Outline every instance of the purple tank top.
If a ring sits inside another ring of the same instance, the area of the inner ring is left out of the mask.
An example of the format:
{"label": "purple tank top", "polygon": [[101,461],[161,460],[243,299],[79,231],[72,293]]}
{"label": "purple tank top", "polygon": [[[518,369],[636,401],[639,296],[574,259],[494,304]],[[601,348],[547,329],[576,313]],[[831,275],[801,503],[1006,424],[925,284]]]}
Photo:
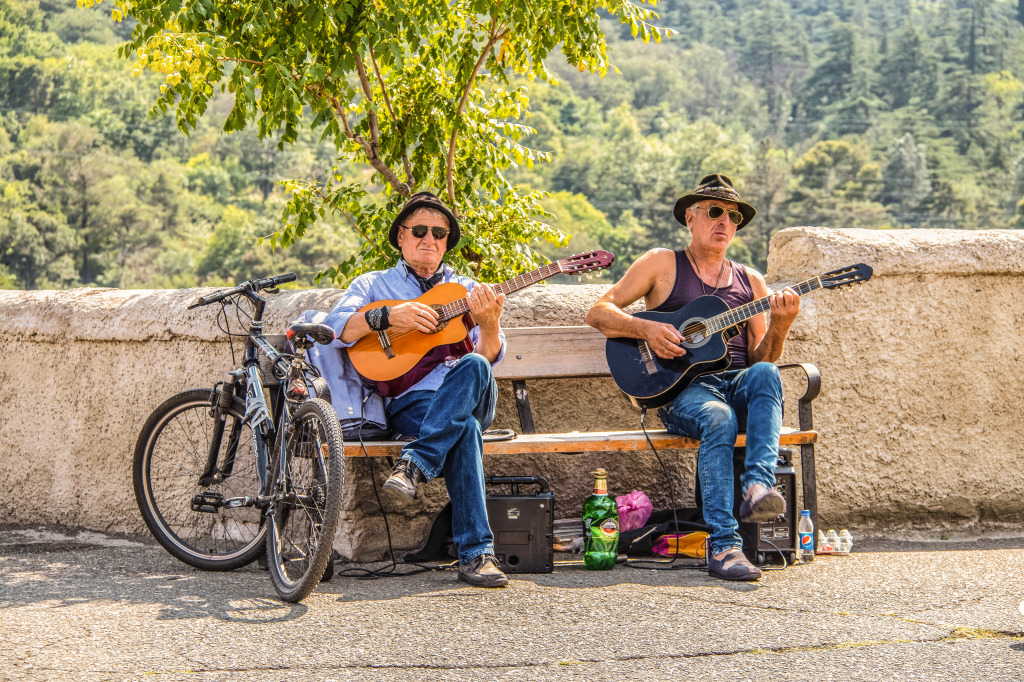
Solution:
{"label": "purple tank top", "polygon": [[[693,300],[705,295],[701,282],[684,250],[675,250],[676,277],[674,285],[667,299],[653,310],[659,312],[674,312]],[[730,309],[753,301],[754,297],[745,267],[731,262],[733,274],[731,285],[719,289],[713,294],[723,300]],[[730,369],[741,369],[748,366],[747,353],[747,323],[743,322],[737,328],[741,333],[729,341],[727,346],[731,359]]]}

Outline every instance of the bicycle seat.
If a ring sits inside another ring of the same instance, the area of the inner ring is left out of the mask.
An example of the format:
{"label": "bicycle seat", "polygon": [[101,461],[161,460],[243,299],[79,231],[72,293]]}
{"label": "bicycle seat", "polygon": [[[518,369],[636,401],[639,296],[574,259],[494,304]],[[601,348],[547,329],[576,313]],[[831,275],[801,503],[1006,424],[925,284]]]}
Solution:
{"label": "bicycle seat", "polygon": [[333,329],[326,325],[318,323],[294,323],[288,327],[286,334],[286,338],[293,341],[296,336],[301,337],[310,337],[314,342],[325,345],[331,343],[335,338],[335,334]]}

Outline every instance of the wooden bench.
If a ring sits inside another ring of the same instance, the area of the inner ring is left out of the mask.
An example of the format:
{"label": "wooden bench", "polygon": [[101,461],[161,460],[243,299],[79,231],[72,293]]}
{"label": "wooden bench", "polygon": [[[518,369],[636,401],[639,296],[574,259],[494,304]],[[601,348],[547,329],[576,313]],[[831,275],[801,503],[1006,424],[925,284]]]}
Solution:
{"label": "wooden bench", "polygon": [[[596,378],[611,376],[605,359],[605,336],[589,326],[510,328],[505,330],[508,344],[505,357],[494,369],[498,380],[511,380],[521,428],[518,436],[512,440],[484,442],[484,455],[541,453],[569,453],[650,450],[644,431],[569,432],[565,433],[536,433],[526,382],[533,379]],[[814,459],[814,445],[818,436],[813,427],[811,403],[820,392],[820,374],[814,365],[802,363],[778,366],[782,369],[801,369],[806,377],[806,390],[798,400],[798,429],[785,428],[780,438],[780,446],[796,446],[800,448],[803,508],[808,509],[817,528],[816,481]],[[363,443],[346,443],[345,454],[350,457],[398,457],[405,443],[400,441],[370,441]],[[659,430],[648,430],[647,434],[656,449],[697,449],[700,441]],[[735,447],[745,447],[746,434],[739,434]]]}

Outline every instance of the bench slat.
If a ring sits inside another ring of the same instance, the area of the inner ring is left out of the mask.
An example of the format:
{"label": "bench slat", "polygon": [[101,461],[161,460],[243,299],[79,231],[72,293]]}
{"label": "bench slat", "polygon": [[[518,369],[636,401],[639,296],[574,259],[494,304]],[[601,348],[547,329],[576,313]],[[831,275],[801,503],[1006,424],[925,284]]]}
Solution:
{"label": "bench slat", "polygon": [[[523,434],[510,441],[484,442],[484,454],[570,453],[612,451],[642,451],[650,448],[642,431],[614,431],[610,432],[577,432],[554,434]],[[669,433],[664,430],[647,431],[656,450],[679,449],[696,449],[700,443],[696,440]],[[372,457],[392,456],[398,458],[405,443],[400,441],[366,441],[367,454]],[[780,445],[801,445],[816,442],[818,432],[784,429],[780,439]],[[345,442],[345,454],[349,457],[365,457],[359,442]],[[744,447],[746,443],[746,434],[739,434],[735,447]]]}
{"label": "bench slat", "polygon": [[588,326],[569,326],[565,327],[530,327],[506,329],[507,348],[504,359],[494,367],[494,374],[497,379],[570,378],[575,377],[611,376],[605,358],[606,337],[600,331]]}

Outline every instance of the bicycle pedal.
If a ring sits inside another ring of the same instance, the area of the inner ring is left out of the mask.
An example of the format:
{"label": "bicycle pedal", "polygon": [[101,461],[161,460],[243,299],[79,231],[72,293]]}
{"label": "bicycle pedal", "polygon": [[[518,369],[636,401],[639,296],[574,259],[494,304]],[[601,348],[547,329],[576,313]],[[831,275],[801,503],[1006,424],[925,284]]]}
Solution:
{"label": "bicycle pedal", "polygon": [[194,496],[191,502],[191,509],[196,512],[217,513],[223,505],[223,497],[220,493],[210,492],[203,492]]}

